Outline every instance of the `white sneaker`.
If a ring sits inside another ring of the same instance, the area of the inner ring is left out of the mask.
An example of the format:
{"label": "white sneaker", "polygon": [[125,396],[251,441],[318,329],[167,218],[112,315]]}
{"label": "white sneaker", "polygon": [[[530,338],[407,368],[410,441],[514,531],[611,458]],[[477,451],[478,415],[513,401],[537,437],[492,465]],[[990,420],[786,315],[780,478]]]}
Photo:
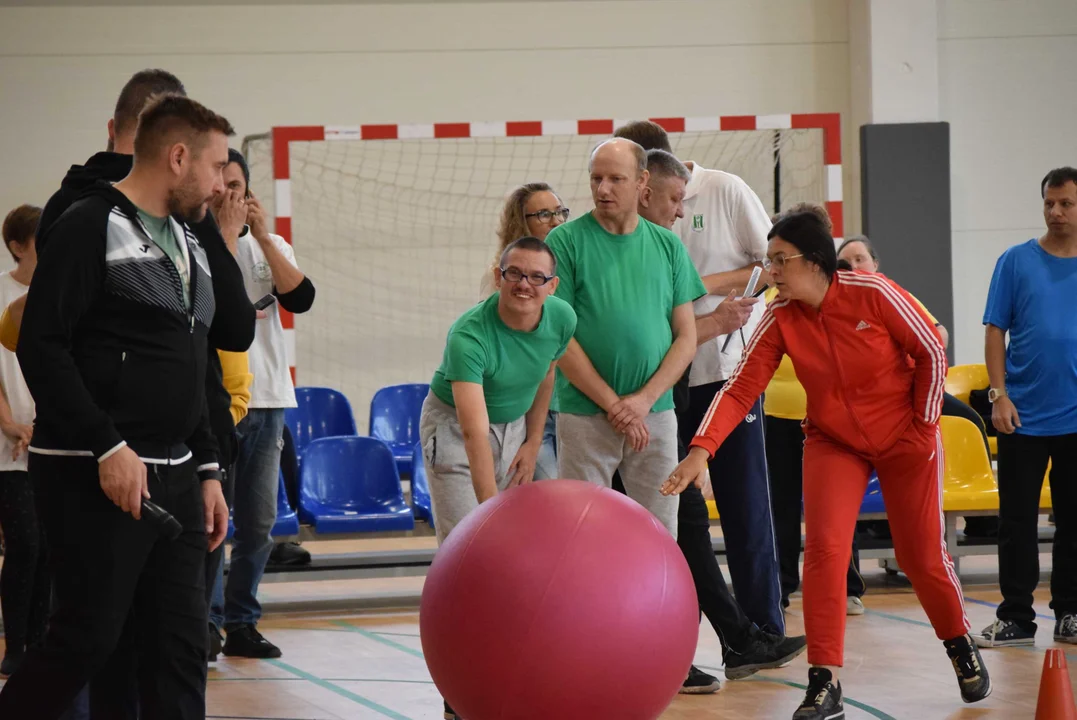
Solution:
{"label": "white sneaker", "polygon": [[847,615],[852,616],[857,616],[865,614],[865,607],[862,601],[859,597],[851,596],[847,596]]}

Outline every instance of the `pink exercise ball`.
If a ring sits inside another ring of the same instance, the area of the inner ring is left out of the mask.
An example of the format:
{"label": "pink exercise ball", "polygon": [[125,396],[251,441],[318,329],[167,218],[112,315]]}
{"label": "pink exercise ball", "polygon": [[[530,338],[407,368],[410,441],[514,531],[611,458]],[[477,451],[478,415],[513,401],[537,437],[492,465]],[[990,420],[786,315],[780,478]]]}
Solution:
{"label": "pink exercise ball", "polygon": [[617,492],[580,481],[545,480],[509,490],[477,508],[454,529],[435,555],[425,582],[420,607],[420,632],[423,651],[432,679],[446,701],[464,720],[527,719],[533,718],[647,720],[658,717],[674,698],[688,673],[698,641],[698,602],[689,568],[672,536],[646,509]]}

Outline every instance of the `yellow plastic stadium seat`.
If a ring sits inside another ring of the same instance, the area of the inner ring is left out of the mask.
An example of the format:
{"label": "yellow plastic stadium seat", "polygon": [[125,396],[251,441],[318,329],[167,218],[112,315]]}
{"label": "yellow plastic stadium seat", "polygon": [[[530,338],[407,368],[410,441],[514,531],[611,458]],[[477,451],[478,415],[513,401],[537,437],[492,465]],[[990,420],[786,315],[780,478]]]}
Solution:
{"label": "yellow plastic stadium seat", "polygon": [[998,453],[997,436],[988,436],[988,443],[992,457],[996,457]]}
{"label": "yellow plastic stadium seat", "polygon": [[946,381],[946,392],[967,404],[969,400],[969,395],[972,390],[983,389],[989,386],[989,380],[985,364],[971,364],[969,365],[956,365],[949,368]]}
{"label": "yellow plastic stadium seat", "polygon": [[1040,509],[1052,509],[1052,503],[1049,480],[1051,465],[1049,461],[1041,492]]}
{"label": "yellow plastic stadium seat", "polygon": [[997,485],[980,431],[974,424],[965,418],[945,416],[939,419],[945,458],[945,468],[943,505],[945,511],[999,510]]}
{"label": "yellow plastic stadium seat", "polygon": [[707,500],[706,503],[708,510],[708,516],[711,521],[719,520],[718,510],[717,512],[716,504],[714,500]]}

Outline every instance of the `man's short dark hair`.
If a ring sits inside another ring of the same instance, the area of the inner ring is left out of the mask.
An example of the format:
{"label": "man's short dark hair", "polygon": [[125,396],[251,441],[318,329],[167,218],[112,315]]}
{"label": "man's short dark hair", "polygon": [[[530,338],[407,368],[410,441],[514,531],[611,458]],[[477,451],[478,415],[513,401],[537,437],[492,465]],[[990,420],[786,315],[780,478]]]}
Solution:
{"label": "man's short dark hair", "polygon": [[176,76],[164,70],[158,69],[147,69],[139,72],[132,76],[122,89],[116,104],[113,115],[113,132],[118,135],[136,128],[139,115],[152,96],[167,93],[179,95],[187,95],[184,86]]}
{"label": "man's short dark hair", "polygon": [[233,148],[229,148],[228,157],[229,164],[235,163],[239,166],[244,177],[245,184],[248,190],[250,189],[250,172],[249,167],[245,158],[240,151],[236,150]]}
{"label": "man's short dark hair", "polygon": [[1058,168],[1054,169],[1047,173],[1041,183],[1041,198],[1045,198],[1046,188],[1059,188],[1072,181],[1077,186],[1077,168],[1066,166]]}
{"label": "man's short dark hair", "polygon": [[691,173],[684,164],[671,153],[660,149],[652,149],[647,151],[647,169],[652,179],[666,179],[674,177],[679,178],[687,182],[691,180]]}
{"label": "man's short dark hair", "polygon": [[666,130],[651,120],[630,121],[614,131],[614,137],[624,138],[635,142],[647,150],[657,149],[672,153],[672,149]]}
{"label": "man's short dark hair", "polygon": [[524,250],[544,253],[548,255],[551,261],[552,270],[551,275],[556,277],[557,273],[557,262],[556,257],[548,245],[543,241],[533,236],[524,236],[510,243],[502,253],[499,262],[499,267],[504,267],[509,256],[515,249]]}
{"label": "man's short dark hair", "polygon": [[10,247],[14,243],[23,245],[29,242],[33,242],[42,212],[40,207],[27,204],[23,204],[10,211],[3,221],[2,228],[2,235],[4,243],[16,264],[19,260]]}
{"label": "man's short dark hair", "polygon": [[234,129],[228,120],[195,101],[182,95],[167,94],[153,97],[140,114],[134,142],[135,156],[148,156],[168,142],[185,142],[191,145],[193,153],[199,149],[199,137],[215,130],[229,137],[234,134]]}

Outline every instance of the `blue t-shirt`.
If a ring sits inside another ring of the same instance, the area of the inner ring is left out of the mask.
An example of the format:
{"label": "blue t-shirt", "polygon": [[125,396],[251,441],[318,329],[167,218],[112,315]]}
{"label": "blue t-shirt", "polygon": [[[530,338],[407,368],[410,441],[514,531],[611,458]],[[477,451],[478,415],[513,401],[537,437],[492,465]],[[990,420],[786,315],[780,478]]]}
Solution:
{"label": "blue t-shirt", "polygon": [[1077,258],[1059,258],[1048,253],[1034,239],[1008,249],[997,262],[990,286],[983,322],[1010,332],[1006,358],[1006,390],[1017,410],[1021,425],[1015,432],[1035,436],[1052,436],[1077,433]]}

